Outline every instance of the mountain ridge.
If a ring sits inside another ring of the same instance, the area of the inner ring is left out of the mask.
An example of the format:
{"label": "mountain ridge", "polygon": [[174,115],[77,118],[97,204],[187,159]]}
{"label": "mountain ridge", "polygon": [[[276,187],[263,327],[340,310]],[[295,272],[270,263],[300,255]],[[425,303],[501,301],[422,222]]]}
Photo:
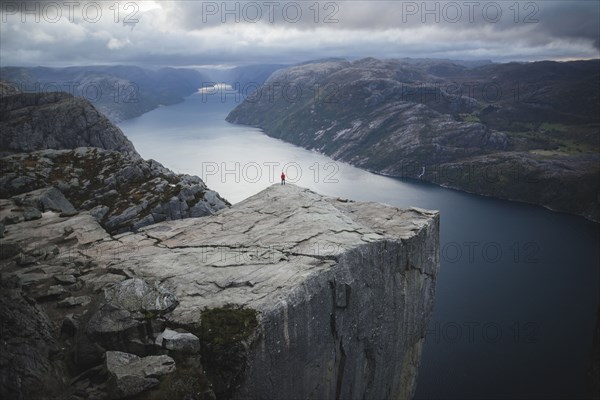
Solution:
{"label": "mountain ridge", "polygon": [[408,64],[402,61],[367,58],[355,61],[332,61],[302,65],[276,71],[265,83],[256,96],[248,98],[228,114],[227,121],[262,128],[266,134],[306,148],[319,151],[331,157],[371,171],[394,177],[422,179],[444,186],[484,195],[543,205],[555,210],[575,213],[596,221],[600,218],[597,199],[600,156],[599,134],[600,118],[596,111],[600,101],[600,61],[553,62],[490,64],[469,68],[453,64],[449,75],[447,63],[427,63],[423,66]]}

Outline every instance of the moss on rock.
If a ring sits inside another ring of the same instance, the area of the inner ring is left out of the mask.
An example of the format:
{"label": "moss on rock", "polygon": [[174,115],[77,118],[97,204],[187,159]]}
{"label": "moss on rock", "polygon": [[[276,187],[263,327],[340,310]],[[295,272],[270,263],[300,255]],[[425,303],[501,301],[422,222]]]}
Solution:
{"label": "moss on rock", "polygon": [[245,308],[235,308],[231,306],[226,307],[210,309],[203,312],[201,319],[201,340],[208,344],[221,345],[225,345],[230,344],[248,339],[255,330],[258,325],[256,310]]}

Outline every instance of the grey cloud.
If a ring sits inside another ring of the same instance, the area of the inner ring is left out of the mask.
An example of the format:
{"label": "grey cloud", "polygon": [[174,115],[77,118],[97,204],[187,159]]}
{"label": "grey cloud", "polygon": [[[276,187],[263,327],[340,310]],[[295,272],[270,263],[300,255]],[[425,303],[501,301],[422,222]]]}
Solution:
{"label": "grey cloud", "polygon": [[[468,9],[463,2],[429,2],[427,7],[446,11],[437,23],[432,14],[423,15],[422,2],[360,1],[336,2],[340,9],[326,8],[326,1],[319,2],[320,13],[315,23],[313,1],[301,2],[304,16],[293,24],[280,13],[284,5],[293,3],[280,1],[272,25],[265,17],[256,24],[245,22],[235,23],[230,14],[227,24],[220,21],[220,10],[207,8],[207,4],[220,7],[222,2],[170,1],[161,3],[162,9],[139,13],[140,22],[127,27],[111,22],[111,13],[107,10],[104,20],[96,24],[62,21],[56,24],[21,23],[18,17],[2,23],[0,37],[2,65],[31,64],[50,65],[112,63],[125,63],[157,65],[238,64],[260,62],[286,63],[325,57],[430,57],[464,59],[491,59],[497,61],[580,58],[598,57],[599,1],[580,1],[520,2],[517,22],[512,7],[515,2],[495,2],[502,8],[502,17],[496,22],[491,22],[494,16],[490,7],[487,20],[481,12],[484,5],[492,2],[483,1],[471,21],[468,17]],[[454,3],[461,7],[463,15],[459,21],[452,22]],[[332,17],[340,22],[327,24],[323,22],[327,14],[323,11],[336,12]],[[526,23],[522,20],[533,10],[538,23]],[[241,11],[249,4],[262,2],[237,2]],[[203,19],[203,13],[210,9],[212,14]],[[526,8],[528,4],[536,4],[536,9]],[[2,5],[14,2],[0,0]],[[31,3],[36,1],[23,1],[18,4]],[[107,8],[112,2],[102,3]],[[415,5],[420,9],[409,8]]]}

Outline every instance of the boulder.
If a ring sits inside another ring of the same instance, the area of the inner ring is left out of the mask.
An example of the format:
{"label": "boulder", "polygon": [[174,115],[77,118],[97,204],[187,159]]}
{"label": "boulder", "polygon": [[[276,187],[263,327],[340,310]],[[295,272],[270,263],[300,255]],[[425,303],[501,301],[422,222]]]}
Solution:
{"label": "boulder", "polygon": [[84,306],[90,303],[92,299],[88,296],[78,296],[76,297],[69,297],[62,300],[57,303],[58,308],[59,307],[71,307]]}
{"label": "boulder", "polygon": [[53,187],[46,188],[35,190],[22,195],[15,196],[13,199],[17,205],[28,207],[35,207],[43,212],[52,211],[59,213],[76,213],[77,211],[71,203],[66,199],[61,191]]}
{"label": "boulder", "polygon": [[133,315],[138,318],[142,318],[151,314],[155,316],[164,314],[173,310],[179,303],[177,296],[172,292],[155,282],[151,284],[142,279],[136,278],[126,280],[106,289],[104,293],[106,302],[118,308],[129,311]]}
{"label": "boulder", "polygon": [[25,221],[40,219],[42,216],[41,212],[36,208],[32,207],[25,207],[24,211],[23,212],[23,217]]}
{"label": "boulder", "polygon": [[165,355],[144,357],[142,358],[136,355],[117,351],[107,351],[105,364],[109,375],[109,387],[113,398],[118,399],[139,394],[159,384],[161,377],[175,371],[175,361],[170,357]]}
{"label": "boulder", "polygon": [[[151,284],[139,278],[125,280],[106,288],[97,308],[90,317],[86,329],[87,335],[108,350],[131,351],[141,354],[147,354],[154,345],[153,321],[159,317],[172,311],[179,303],[177,297],[170,291],[156,283]],[[150,330],[151,336],[147,335]],[[157,326],[157,329],[163,329]]]}
{"label": "boulder", "polygon": [[187,332],[178,332],[167,328],[156,338],[156,344],[169,350],[180,351],[190,353],[198,353],[201,347],[199,338],[191,333]]}
{"label": "boulder", "polygon": [[111,304],[103,304],[91,317],[87,326],[87,334],[93,338],[98,338],[101,336],[113,336],[117,337],[129,330],[140,325],[140,321],[134,319],[129,311],[119,308]]}

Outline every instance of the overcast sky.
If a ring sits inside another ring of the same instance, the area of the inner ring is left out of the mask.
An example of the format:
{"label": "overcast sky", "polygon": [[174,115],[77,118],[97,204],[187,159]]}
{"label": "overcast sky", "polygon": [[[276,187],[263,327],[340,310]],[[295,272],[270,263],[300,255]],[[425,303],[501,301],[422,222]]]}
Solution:
{"label": "overcast sky", "polygon": [[230,1],[96,1],[1,1],[0,65],[37,65],[52,66],[106,64],[131,64],[153,66],[237,65],[255,63],[290,63],[325,57],[444,58],[469,60],[488,59],[499,62],[510,61],[590,59],[599,57],[599,39],[600,1],[413,1]]}

